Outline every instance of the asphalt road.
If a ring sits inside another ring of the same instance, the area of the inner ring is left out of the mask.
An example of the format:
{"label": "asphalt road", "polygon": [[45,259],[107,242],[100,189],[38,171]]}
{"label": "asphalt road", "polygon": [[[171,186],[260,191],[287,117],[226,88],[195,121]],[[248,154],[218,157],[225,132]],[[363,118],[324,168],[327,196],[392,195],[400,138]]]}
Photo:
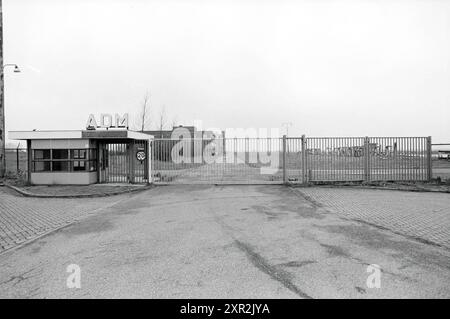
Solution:
{"label": "asphalt road", "polygon": [[[158,187],[132,196],[93,215],[21,248],[0,255],[0,297],[61,298],[109,298],[113,297],[178,298],[358,298],[450,297],[450,250],[432,245],[363,223],[350,220],[312,203],[291,189],[278,185],[252,186],[178,186]],[[369,288],[366,284],[368,276],[367,267],[372,264],[380,265],[381,271],[380,288]],[[67,266],[77,264],[81,270],[81,288],[68,288],[66,282],[69,275]]]}

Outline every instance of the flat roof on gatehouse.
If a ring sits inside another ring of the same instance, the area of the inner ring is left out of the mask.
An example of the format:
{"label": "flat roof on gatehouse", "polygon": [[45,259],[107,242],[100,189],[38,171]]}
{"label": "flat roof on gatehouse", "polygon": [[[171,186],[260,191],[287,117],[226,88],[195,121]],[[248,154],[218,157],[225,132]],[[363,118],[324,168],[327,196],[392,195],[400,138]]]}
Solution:
{"label": "flat roof on gatehouse", "polygon": [[26,140],[59,139],[122,139],[145,140],[153,139],[153,136],[145,133],[128,130],[122,130],[110,129],[108,130],[49,130],[17,131],[9,131],[8,139],[17,140]]}

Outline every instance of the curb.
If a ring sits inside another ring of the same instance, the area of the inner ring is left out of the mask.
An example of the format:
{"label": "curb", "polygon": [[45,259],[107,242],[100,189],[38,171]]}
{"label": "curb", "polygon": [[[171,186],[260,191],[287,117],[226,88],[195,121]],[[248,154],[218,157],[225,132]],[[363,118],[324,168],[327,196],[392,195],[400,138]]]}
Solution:
{"label": "curb", "polygon": [[321,184],[323,185],[318,184],[304,185],[289,184],[288,186],[292,187],[293,188],[306,188],[310,187],[329,188],[342,188],[363,189],[386,190],[398,191],[411,192],[417,192],[440,193],[450,193],[450,189],[448,190],[429,189],[415,188],[409,188],[411,189],[406,188],[388,187],[379,186],[359,185],[331,185]]}
{"label": "curb", "polygon": [[55,195],[39,194],[32,193],[15,186],[7,184],[3,184],[0,186],[4,186],[17,192],[26,197],[45,198],[87,198],[106,197],[124,194],[129,193],[133,193],[142,191],[150,189],[155,186],[152,184],[134,189],[123,190],[121,191],[117,191],[109,193],[82,194]]}

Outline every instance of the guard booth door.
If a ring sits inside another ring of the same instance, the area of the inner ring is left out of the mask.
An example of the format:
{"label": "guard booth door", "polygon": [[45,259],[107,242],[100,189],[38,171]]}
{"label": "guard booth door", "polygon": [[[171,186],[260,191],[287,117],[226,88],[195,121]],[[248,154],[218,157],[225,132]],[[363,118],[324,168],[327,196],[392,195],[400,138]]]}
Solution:
{"label": "guard booth door", "polygon": [[133,141],[123,143],[115,142],[99,143],[99,151],[98,155],[99,161],[99,183],[148,183],[148,170],[148,141],[133,140]]}

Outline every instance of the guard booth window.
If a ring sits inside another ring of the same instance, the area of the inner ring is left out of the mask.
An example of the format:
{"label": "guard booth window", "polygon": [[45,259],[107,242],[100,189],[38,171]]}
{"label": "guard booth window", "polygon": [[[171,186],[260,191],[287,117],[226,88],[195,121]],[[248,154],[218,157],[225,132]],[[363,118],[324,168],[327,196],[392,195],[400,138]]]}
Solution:
{"label": "guard booth window", "polygon": [[97,171],[97,160],[96,149],[37,149],[33,151],[33,159],[32,168],[34,172],[76,172]]}
{"label": "guard booth window", "polygon": [[73,171],[85,171],[86,169],[86,163],[85,159],[87,159],[86,150],[82,149],[83,150],[78,149],[76,150],[71,150],[71,159],[73,159]]}
{"label": "guard booth window", "polygon": [[51,158],[51,154],[50,150],[46,149],[48,150],[34,150],[33,155],[33,163],[32,167],[34,172],[50,171]]}
{"label": "guard booth window", "polygon": [[55,171],[60,172],[58,171],[65,172],[70,171],[70,167],[68,159],[69,157],[69,150],[65,149],[53,149],[52,152],[52,171]]}

